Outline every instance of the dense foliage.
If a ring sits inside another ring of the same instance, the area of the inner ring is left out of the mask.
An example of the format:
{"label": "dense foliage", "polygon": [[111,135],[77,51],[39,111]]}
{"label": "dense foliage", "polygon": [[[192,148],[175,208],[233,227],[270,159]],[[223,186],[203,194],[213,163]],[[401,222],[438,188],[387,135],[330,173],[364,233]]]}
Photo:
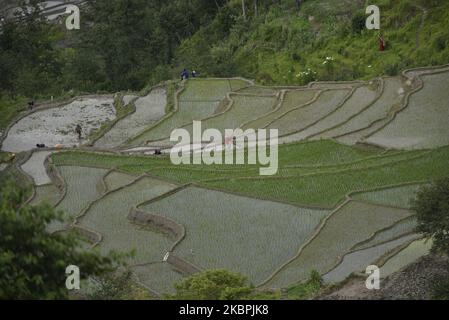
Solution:
{"label": "dense foliage", "polygon": [[224,270],[209,270],[194,275],[184,279],[175,285],[176,293],[173,295],[167,297],[171,299],[184,300],[236,300],[246,298],[250,295],[253,289],[247,284],[247,279],[242,275]]}
{"label": "dense foliage", "polygon": [[62,23],[50,23],[33,12],[19,22],[6,22],[0,35],[0,94],[4,95],[0,102],[2,109],[11,104],[6,98],[23,96],[27,99],[72,94],[84,91],[113,91],[131,89],[136,90],[157,82],[175,77],[183,68],[194,69],[204,76],[246,76],[265,83],[302,84],[311,80],[347,80],[373,77],[383,74],[395,74],[407,67],[447,63],[449,59],[448,32],[446,25],[449,3],[442,1],[407,0],[396,1],[386,0],[378,1],[381,11],[381,31],[387,42],[387,51],[380,53],[378,49],[378,31],[367,31],[363,28],[365,1],[304,0],[300,10],[294,0],[273,1],[269,0],[248,1],[233,0],[153,1],[135,0],[93,0],[81,11],[81,30],[67,31]]}
{"label": "dense foliage", "polygon": [[117,259],[117,255],[101,256],[94,252],[85,252],[80,249],[80,243],[74,235],[60,234],[50,235],[46,229],[47,224],[60,216],[49,206],[44,204],[36,207],[22,206],[26,198],[26,193],[12,184],[8,184],[0,190],[0,269],[2,273],[0,277],[0,299],[67,299],[69,292],[65,286],[66,278],[66,268],[70,265],[77,265],[81,270],[80,278],[85,279],[90,276],[103,274],[112,270]]}
{"label": "dense foliage", "polygon": [[423,187],[417,195],[417,198],[414,202],[414,209],[417,213],[418,223],[418,231],[433,239],[434,243],[434,249],[445,254],[449,254],[449,178],[448,178],[434,182],[432,185]]}

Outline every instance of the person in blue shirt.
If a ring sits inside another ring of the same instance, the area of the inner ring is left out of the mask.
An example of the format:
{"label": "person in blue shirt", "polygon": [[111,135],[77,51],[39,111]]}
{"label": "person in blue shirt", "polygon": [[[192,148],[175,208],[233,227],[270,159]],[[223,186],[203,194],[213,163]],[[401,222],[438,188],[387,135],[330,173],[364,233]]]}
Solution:
{"label": "person in blue shirt", "polygon": [[181,74],[181,80],[188,79],[189,77],[189,71],[188,73],[187,69],[184,69]]}
{"label": "person in blue shirt", "polygon": [[195,78],[197,77],[197,74],[195,70],[193,70],[192,73],[192,77]]}

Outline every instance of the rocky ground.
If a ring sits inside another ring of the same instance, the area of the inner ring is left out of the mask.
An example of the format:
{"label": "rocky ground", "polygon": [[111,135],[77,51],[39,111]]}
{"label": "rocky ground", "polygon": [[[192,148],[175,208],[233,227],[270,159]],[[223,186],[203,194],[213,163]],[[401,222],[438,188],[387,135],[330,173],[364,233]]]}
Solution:
{"label": "rocky ground", "polygon": [[330,293],[324,295],[319,299],[330,300],[357,300],[361,299],[366,300],[427,300],[432,299],[432,283],[441,276],[449,277],[449,263],[448,258],[443,257],[433,254],[431,254],[420,259],[416,262],[401,270],[393,274],[381,282],[381,290],[368,290],[365,286],[365,278],[359,277],[355,277],[349,280],[341,287]]}

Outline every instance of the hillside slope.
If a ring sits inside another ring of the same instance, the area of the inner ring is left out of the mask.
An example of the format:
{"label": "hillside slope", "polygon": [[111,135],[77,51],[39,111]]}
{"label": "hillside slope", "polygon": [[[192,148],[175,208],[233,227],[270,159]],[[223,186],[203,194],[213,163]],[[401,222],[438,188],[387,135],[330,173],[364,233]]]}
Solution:
{"label": "hillside slope", "polygon": [[[179,65],[189,66],[209,75],[231,76],[236,74],[255,79],[262,83],[291,84],[305,84],[312,80],[338,80],[367,79],[382,75],[395,75],[402,69],[420,66],[443,64],[449,62],[449,33],[446,23],[449,19],[449,1],[401,0],[397,1],[385,0],[367,2],[362,0],[356,1],[306,0],[298,12],[295,1],[291,0],[260,9],[257,17],[251,9],[246,22],[240,15],[240,1],[231,1],[229,5],[221,10],[213,22],[200,30],[192,37],[183,42],[178,53]],[[381,11],[381,31],[364,29],[366,16],[364,12],[367,4],[377,4]],[[383,35],[387,44],[386,52],[379,52],[379,34]],[[324,63],[327,57],[333,58],[329,63]],[[231,25],[226,32],[226,25]]]}

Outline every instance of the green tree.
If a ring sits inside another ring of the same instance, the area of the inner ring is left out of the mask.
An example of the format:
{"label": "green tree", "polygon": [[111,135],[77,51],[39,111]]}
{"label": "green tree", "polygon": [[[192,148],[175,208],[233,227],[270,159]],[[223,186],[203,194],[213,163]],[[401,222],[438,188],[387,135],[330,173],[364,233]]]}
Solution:
{"label": "green tree", "polygon": [[321,275],[315,270],[313,270],[310,275],[307,281],[291,287],[287,291],[287,295],[289,299],[301,300],[308,299],[312,298],[318,294],[322,286],[323,282]]}
{"label": "green tree", "polygon": [[435,182],[428,186],[423,187],[418,193],[413,205],[413,209],[417,212],[418,224],[418,231],[422,233],[428,238],[432,238],[434,242],[433,247],[434,250],[441,253],[449,254],[449,177]]}
{"label": "green tree", "polygon": [[175,284],[176,294],[167,296],[168,299],[187,300],[232,300],[245,299],[252,293],[253,289],[247,282],[247,278],[237,273],[230,272],[226,270],[208,270],[191,276]]}
{"label": "green tree", "polygon": [[128,270],[120,271],[112,273],[108,273],[100,277],[91,278],[92,288],[91,292],[87,294],[87,298],[93,300],[138,300],[151,299],[149,292],[136,284],[132,276],[132,272]]}
{"label": "green tree", "polygon": [[61,219],[61,213],[56,213],[53,208],[45,204],[35,207],[23,205],[26,198],[26,192],[9,182],[0,191],[0,299],[68,299],[68,291],[65,285],[66,277],[65,271],[67,266],[74,265],[79,266],[81,280],[86,279],[91,276],[98,276],[114,270],[119,260],[118,255],[112,253],[106,257],[94,252],[82,251],[78,238],[72,234],[49,234],[46,229],[48,223],[57,219]]}

